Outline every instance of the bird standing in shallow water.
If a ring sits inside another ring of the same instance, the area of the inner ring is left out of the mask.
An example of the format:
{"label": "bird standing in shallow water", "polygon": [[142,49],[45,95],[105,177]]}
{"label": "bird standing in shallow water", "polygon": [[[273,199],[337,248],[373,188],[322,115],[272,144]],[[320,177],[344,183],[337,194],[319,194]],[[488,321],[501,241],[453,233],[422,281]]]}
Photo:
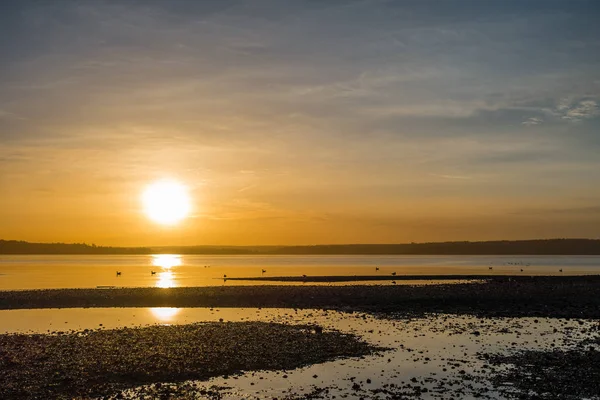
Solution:
{"label": "bird standing in shallow water", "polygon": [[155,275],[156,273],[156,271],[151,271],[151,275]]}
{"label": "bird standing in shallow water", "polygon": [[121,272],[120,271],[116,271],[116,276],[121,276]]}
{"label": "bird standing in shallow water", "polygon": [[378,271],[379,271],[379,267],[376,267],[375,270]]}

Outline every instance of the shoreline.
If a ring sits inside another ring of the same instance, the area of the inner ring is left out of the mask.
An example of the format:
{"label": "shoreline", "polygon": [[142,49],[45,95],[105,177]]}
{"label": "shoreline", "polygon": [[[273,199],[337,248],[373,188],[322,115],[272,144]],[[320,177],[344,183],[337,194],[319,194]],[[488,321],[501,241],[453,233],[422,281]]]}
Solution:
{"label": "shoreline", "polygon": [[[492,317],[514,317],[529,316],[573,318],[600,318],[600,276],[540,277],[516,277],[499,276],[486,278],[484,283],[437,284],[421,286],[401,285],[295,286],[236,286],[161,288],[75,289],[58,289],[7,291],[0,291],[0,310],[47,308],[134,307],[224,307],[307,308],[392,314],[419,315],[430,313],[468,314]],[[407,278],[398,276],[398,280]]]}

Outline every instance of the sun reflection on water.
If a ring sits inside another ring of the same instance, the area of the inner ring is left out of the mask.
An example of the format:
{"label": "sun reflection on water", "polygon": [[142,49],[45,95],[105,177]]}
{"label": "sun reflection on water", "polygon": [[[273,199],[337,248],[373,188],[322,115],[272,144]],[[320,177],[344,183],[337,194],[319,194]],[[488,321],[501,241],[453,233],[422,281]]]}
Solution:
{"label": "sun reflection on water", "polygon": [[156,287],[163,288],[170,288],[175,286],[174,277],[173,278],[173,273],[169,271],[164,271],[166,272],[160,272],[158,275],[158,279],[156,283]]}
{"label": "sun reflection on water", "polygon": [[155,308],[150,308],[149,310],[156,319],[161,322],[171,322],[174,318],[182,309],[177,308],[165,307],[157,307]]}
{"label": "sun reflection on water", "polygon": [[166,254],[162,254],[158,255],[152,255],[152,265],[165,269],[157,274],[157,280],[155,286],[161,288],[170,288],[176,286],[175,281],[175,277],[173,272],[170,268],[181,266],[182,264],[182,258],[180,255]]}
{"label": "sun reflection on water", "polygon": [[152,255],[152,265],[154,266],[166,268],[166,269],[182,265],[182,259],[180,255],[168,254],[161,254],[157,255]]}

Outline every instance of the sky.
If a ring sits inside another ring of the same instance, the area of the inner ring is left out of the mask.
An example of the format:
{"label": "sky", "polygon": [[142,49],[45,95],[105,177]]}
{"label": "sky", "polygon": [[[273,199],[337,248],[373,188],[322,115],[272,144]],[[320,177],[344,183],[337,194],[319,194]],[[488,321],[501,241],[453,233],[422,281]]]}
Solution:
{"label": "sky", "polygon": [[[469,1],[297,0],[133,1],[46,1],[8,0],[0,2],[0,238],[48,242],[83,242],[107,245],[132,245],[384,243],[572,237],[600,238],[600,3],[596,1]],[[150,183],[166,177],[185,183],[192,197],[192,214],[179,224],[167,227],[152,222],[142,211],[141,194]]]}

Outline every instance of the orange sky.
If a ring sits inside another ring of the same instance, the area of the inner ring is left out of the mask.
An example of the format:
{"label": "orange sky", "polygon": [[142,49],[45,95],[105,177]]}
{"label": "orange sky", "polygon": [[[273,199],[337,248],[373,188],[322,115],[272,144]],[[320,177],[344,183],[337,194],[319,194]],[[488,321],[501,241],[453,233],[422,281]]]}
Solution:
{"label": "orange sky", "polygon": [[[0,36],[12,39],[0,46],[0,238],[34,241],[83,242],[110,245],[277,244],[371,243],[571,237],[600,238],[600,55],[598,26],[583,5],[563,10],[538,4],[534,9],[519,1],[500,8],[488,1],[466,10],[406,2],[346,3],[326,7],[315,2],[251,2],[224,7],[223,2],[151,2],[147,4],[115,1],[109,3],[25,2],[4,7],[0,21]],[[194,214],[177,226],[164,227],[151,222],[141,211],[140,194],[149,183],[166,177],[179,180],[190,188]]]}

